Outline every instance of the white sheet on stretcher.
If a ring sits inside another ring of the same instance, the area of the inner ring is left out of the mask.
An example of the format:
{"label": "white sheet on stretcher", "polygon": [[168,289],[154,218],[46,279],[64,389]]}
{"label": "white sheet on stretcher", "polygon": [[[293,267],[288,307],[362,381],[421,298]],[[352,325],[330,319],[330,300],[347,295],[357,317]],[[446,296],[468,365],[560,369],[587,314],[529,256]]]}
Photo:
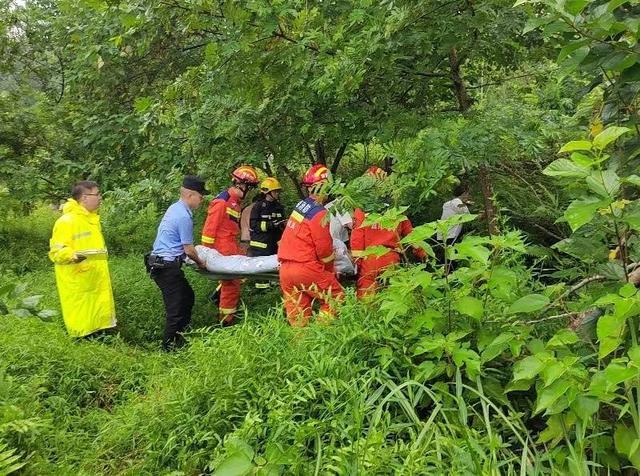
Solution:
{"label": "white sheet on stretcher", "polygon": [[[272,255],[260,257],[249,257],[242,255],[235,255],[223,256],[216,250],[201,245],[197,245],[195,248],[200,259],[204,261],[208,271],[214,273],[219,273],[243,275],[247,275],[267,273],[277,273],[279,266],[277,255]],[[336,258],[335,262],[336,272],[347,275],[351,275],[355,274],[355,268],[350,259],[346,245],[342,241],[334,240],[334,250]]]}

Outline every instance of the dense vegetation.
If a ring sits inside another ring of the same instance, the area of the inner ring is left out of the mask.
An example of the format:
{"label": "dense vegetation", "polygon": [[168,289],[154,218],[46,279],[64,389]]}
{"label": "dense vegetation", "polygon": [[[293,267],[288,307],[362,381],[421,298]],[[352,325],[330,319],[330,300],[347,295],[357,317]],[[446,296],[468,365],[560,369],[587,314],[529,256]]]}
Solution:
{"label": "dense vegetation", "polygon": [[[29,474],[636,474],[640,467],[640,245],[640,116],[640,5],[629,0],[533,0],[350,2],[175,0],[0,0],[0,473]],[[299,197],[299,173],[313,163],[326,163],[336,175],[335,191],[345,209],[379,200],[359,177],[370,163],[393,165],[387,196],[394,204],[376,220],[390,226],[407,214],[418,226],[403,242],[432,252],[436,233],[460,220],[436,221],[459,179],[472,185],[476,206],[464,225],[469,233],[448,251],[457,268],[449,275],[432,257],[427,264],[408,263],[387,274],[388,286],[372,303],[357,303],[351,290],[336,322],[295,331],[285,323],[277,289],[261,295],[244,292],[243,323],[228,330],[214,326],[210,282],[190,272],[197,298],[189,347],[172,355],[159,352],[163,313],[159,291],[144,273],[140,255],[150,247],[161,212],[174,198],[183,173],[200,173],[217,189],[228,183],[225,171],[242,161],[282,178],[289,207]],[[66,336],[60,317],[52,267],[46,257],[51,229],[70,184],[83,177],[97,180],[106,194],[101,214],[107,241],[120,333],[100,340],[74,341]]]}

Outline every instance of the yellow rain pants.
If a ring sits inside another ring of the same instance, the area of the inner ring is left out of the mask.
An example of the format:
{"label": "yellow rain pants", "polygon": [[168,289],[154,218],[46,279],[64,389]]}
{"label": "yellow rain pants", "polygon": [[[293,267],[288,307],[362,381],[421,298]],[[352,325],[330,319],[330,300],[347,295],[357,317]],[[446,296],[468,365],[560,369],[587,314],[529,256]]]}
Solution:
{"label": "yellow rain pants", "polygon": [[[70,199],[63,207],[63,214],[55,223],[50,243],[49,257],[55,264],[55,273],[64,322],[68,332],[73,337],[82,337],[103,329],[116,326],[115,309],[107,260],[107,253],[98,214],[87,210],[74,199]],[[86,255],[86,260],[76,263],[72,262],[77,255]]]}

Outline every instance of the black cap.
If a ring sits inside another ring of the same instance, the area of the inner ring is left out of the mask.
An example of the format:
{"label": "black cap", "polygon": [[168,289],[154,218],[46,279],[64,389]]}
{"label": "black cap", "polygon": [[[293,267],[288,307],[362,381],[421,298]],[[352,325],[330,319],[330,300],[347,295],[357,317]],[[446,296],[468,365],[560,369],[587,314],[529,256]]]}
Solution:
{"label": "black cap", "polygon": [[205,183],[203,179],[197,176],[193,175],[188,175],[184,177],[182,185],[184,188],[195,191],[203,195],[207,195],[211,193],[205,189]]}

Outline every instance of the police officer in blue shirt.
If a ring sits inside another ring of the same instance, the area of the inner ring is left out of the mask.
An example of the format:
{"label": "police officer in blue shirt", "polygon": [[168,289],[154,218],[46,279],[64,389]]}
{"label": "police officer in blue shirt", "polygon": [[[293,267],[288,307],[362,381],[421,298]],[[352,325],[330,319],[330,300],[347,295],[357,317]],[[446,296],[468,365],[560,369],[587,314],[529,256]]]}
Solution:
{"label": "police officer in blue shirt", "polygon": [[151,277],[156,283],[161,291],[166,312],[166,321],[163,342],[163,349],[170,350],[183,345],[185,341],[181,333],[190,322],[192,310],[195,298],[194,293],[181,268],[183,261],[186,256],[192,259],[200,268],[204,268],[204,264],[199,258],[194,247],[192,211],[198,208],[202,203],[205,195],[209,194],[202,179],[196,176],[189,175],[184,178],[180,193],[180,199],[169,207],[163,217],[158,229],[152,252],[147,256],[146,265]]}

